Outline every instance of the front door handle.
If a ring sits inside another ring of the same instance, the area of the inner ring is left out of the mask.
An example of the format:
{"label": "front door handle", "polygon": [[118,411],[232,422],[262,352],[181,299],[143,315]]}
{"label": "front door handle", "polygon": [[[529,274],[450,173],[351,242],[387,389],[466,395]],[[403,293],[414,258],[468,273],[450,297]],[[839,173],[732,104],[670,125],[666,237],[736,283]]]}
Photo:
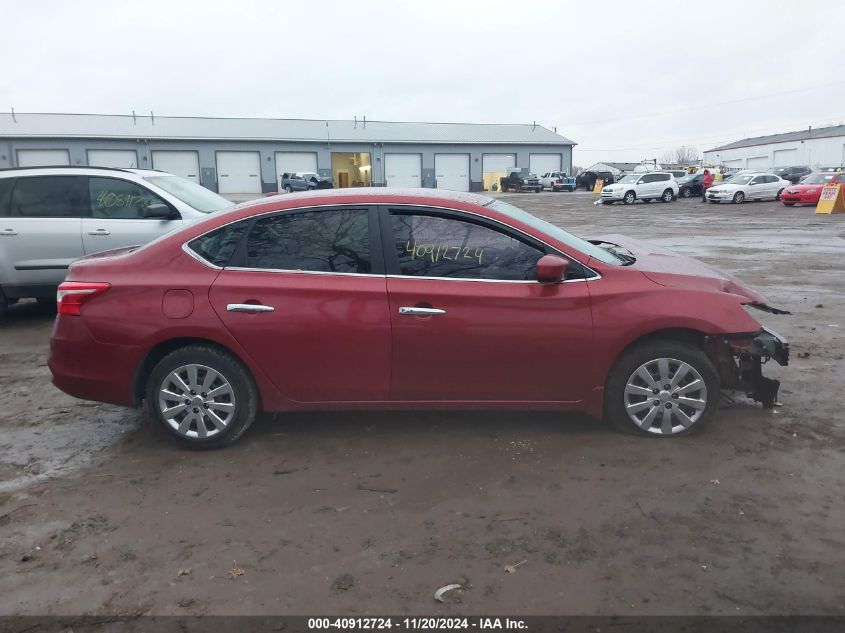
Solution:
{"label": "front door handle", "polygon": [[0,235],[5,236],[15,236],[19,234],[16,230],[9,228],[8,228],[1,231],[0,230]]}
{"label": "front door handle", "polygon": [[258,304],[228,304],[226,309],[230,312],[240,312],[253,313],[270,312],[274,311],[274,307]]}
{"label": "front door handle", "polygon": [[399,315],[429,316],[438,315],[442,315],[446,313],[446,311],[442,309],[421,307],[399,307]]}
{"label": "front door handle", "polygon": [[101,228],[93,231],[89,231],[87,235],[96,236],[106,236],[110,235],[110,231]]}

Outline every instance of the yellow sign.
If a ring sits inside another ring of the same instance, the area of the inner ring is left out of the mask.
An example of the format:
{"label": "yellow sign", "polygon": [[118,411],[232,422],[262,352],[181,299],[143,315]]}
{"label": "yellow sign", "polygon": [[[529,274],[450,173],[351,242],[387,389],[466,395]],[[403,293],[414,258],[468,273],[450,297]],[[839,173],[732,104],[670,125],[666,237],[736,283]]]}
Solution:
{"label": "yellow sign", "polygon": [[604,180],[600,178],[597,178],[594,186],[593,193],[597,193],[595,194],[601,193],[604,184]]}
{"label": "yellow sign", "polygon": [[824,186],[818,203],[815,212],[817,214],[827,214],[845,212],[845,198],[843,198],[843,192],[841,184],[837,183],[829,183]]}

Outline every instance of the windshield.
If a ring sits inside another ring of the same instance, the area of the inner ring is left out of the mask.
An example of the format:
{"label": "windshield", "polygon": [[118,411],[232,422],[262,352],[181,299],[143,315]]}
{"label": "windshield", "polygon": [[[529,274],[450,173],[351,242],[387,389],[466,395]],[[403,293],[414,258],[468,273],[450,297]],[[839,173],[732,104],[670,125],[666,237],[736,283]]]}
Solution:
{"label": "windshield", "polygon": [[733,176],[733,177],[726,181],[727,184],[731,184],[742,185],[747,184],[754,176],[754,174],[744,174],[740,175]]}
{"label": "windshield", "polygon": [[823,184],[831,181],[836,174],[832,173],[815,173],[809,175],[802,180],[801,184]]}
{"label": "windshield", "polygon": [[494,200],[488,207],[508,217],[519,221],[531,227],[541,231],[553,238],[603,263],[617,265],[623,264],[623,260],[612,253],[570,233],[515,206],[500,200]]}
{"label": "windshield", "polygon": [[632,183],[638,181],[640,177],[640,175],[626,175],[621,178],[618,182],[621,183]]}
{"label": "windshield", "polygon": [[205,213],[212,213],[233,206],[232,202],[209,190],[197,184],[180,177],[172,176],[154,176],[144,178],[147,180],[196,210]]}

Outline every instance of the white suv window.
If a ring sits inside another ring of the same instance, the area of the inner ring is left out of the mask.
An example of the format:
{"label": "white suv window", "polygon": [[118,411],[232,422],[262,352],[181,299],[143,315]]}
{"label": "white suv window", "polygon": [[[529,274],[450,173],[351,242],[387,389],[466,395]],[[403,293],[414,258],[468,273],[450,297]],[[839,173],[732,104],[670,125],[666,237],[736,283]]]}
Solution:
{"label": "white suv window", "polygon": [[151,191],[133,182],[115,178],[97,177],[89,177],[89,193],[91,216],[95,218],[116,219],[143,219],[143,209],[154,204],[163,204],[171,206]]}

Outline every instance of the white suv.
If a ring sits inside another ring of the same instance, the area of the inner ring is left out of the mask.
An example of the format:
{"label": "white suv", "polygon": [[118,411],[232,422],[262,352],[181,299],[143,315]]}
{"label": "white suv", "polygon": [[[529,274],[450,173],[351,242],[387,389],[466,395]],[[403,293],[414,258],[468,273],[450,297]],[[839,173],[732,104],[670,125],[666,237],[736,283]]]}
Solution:
{"label": "white suv", "polygon": [[640,174],[628,174],[615,183],[604,187],[601,192],[601,199],[604,204],[610,204],[620,200],[626,204],[632,204],[638,199],[648,202],[658,199],[667,203],[672,201],[677,197],[679,190],[679,185],[670,172],[648,172]]}
{"label": "white suv", "polygon": [[44,300],[54,300],[57,285],[63,281],[69,264],[81,256],[110,249],[143,244],[221,209],[232,206],[231,202],[197,184],[167,173],[153,170],[82,167],[46,167],[42,168],[16,168],[0,170],[0,316],[4,312],[8,303],[28,297]]}

